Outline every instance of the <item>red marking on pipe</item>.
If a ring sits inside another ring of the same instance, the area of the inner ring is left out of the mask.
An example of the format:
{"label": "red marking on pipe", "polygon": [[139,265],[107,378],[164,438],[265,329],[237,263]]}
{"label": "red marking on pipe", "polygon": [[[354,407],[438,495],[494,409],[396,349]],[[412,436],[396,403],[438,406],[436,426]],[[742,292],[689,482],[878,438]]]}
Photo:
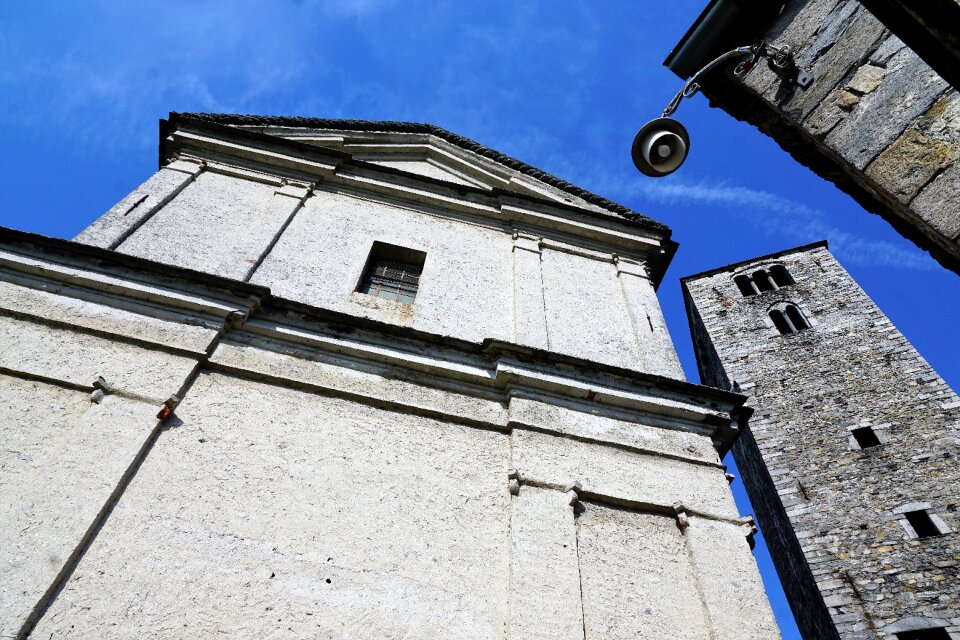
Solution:
{"label": "red marking on pipe", "polygon": [[595,391],[591,390],[587,392],[586,399],[590,401],[596,400],[595,399],[598,393]]}

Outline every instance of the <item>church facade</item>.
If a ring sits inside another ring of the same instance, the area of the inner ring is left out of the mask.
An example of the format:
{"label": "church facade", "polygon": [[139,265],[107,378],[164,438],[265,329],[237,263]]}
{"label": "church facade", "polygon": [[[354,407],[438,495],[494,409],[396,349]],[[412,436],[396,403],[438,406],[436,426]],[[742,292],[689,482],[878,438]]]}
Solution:
{"label": "church facade", "polygon": [[779,637],[749,546],[754,524],[737,513],[721,461],[750,416],[743,395],[685,382],[654,292],[676,247],[663,225],[466,139],[424,124],[173,114],[161,125],[161,169],[71,242],[5,230],[0,238],[0,320],[6,347],[0,354],[0,414],[8,428],[0,519],[0,634],[15,637],[206,637],[700,639]]}

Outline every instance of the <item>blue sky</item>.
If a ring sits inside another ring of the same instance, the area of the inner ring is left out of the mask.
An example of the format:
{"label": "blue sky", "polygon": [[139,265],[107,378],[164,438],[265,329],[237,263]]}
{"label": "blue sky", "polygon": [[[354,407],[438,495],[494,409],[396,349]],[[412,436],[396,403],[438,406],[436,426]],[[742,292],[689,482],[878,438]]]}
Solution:
{"label": "blue sky", "polygon": [[[691,156],[678,173],[659,181],[640,176],[631,165],[628,148],[638,127],[659,113],[681,82],[660,64],[706,0],[655,2],[484,1],[348,0],[341,2],[274,0],[127,2],[0,2],[0,133],[4,146],[0,167],[0,225],[70,238],[157,169],[157,121],[171,111],[207,111],[432,122],[521,159],[670,225],[681,247],[659,293],[688,377],[698,380],[677,281],[680,276],[827,237],[837,257],[908,338],[954,388],[958,388],[960,281],[836,188],[812,174],[757,131],[708,106],[702,95],[685,102],[677,114],[692,134]],[[798,638],[761,544],[757,555],[786,638]],[[738,481],[735,485],[743,512],[750,512]]]}

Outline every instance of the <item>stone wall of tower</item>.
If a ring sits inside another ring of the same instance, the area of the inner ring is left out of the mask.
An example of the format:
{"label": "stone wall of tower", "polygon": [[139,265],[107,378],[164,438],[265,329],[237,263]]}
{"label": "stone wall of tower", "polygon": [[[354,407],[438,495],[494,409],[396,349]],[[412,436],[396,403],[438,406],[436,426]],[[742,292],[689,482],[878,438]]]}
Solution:
{"label": "stone wall of tower", "polygon": [[[960,400],[837,262],[823,244],[808,246],[684,279],[683,285],[702,378],[709,384],[728,384],[748,395],[755,413],[733,451],[801,630],[806,638],[878,639],[918,628],[941,627],[960,634],[960,466]],[[747,297],[741,292],[733,278],[775,265],[784,265],[796,283]],[[812,326],[796,334],[780,335],[767,312],[785,301],[797,305]],[[902,513],[921,508],[938,517],[946,534],[917,540]],[[851,434],[853,428],[870,426],[882,444],[862,449]]]}

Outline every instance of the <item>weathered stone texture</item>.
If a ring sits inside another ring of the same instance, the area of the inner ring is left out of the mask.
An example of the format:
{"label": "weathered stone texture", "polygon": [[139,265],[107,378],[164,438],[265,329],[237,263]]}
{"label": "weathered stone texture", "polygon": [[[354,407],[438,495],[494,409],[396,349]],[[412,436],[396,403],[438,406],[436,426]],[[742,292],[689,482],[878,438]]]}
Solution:
{"label": "weathered stone texture", "polygon": [[77,236],[77,240],[84,243],[109,249],[114,249],[158,210],[189,185],[202,170],[202,165],[195,162],[175,161],[163,167],[140,186],[123,199]]}
{"label": "weathered stone texture", "polygon": [[[906,620],[918,617],[928,626],[960,631],[960,551],[957,540],[960,481],[960,401],[821,244],[817,244],[683,280],[703,380],[709,384],[734,386],[751,395],[755,414],[733,451],[801,630],[810,638],[840,637],[845,639],[886,638]],[[732,277],[775,264],[784,265],[797,284],[744,298]],[[899,508],[921,502],[944,522],[950,534],[917,540],[903,528]],[[766,315],[770,307],[781,300],[798,305],[813,327],[795,334],[780,335]],[[870,426],[883,444],[861,450],[849,430]]]}
{"label": "weathered stone texture", "polygon": [[243,279],[252,266],[256,264],[286,220],[288,213],[273,203],[274,186],[211,172],[204,172],[159,210],[118,247],[118,251],[162,262],[237,279]]}
{"label": "weathered stone texture", "polygon": [[[640,369],[640,358],[633,332],[624,329],[631,326],[623,296],[619,289],[613,264],[601,262],[590,258],[548,249],[543,253],[543,279],[549,345],[553,350],[605,363]],[[604,309],[603,313],[590,312],[595,310]]]}
{"label": "weathered stone texture", "polygon": [[272,635],[407,638],[502,638],[507,616],[509,494],[506,489],[509,438],[497,433],[438,423],[284,389],[205,374],[178,410],[181,424],[165,431],[76,572],[34,635],[107,638],[152,635],[161,637],[260,636]]}
{"label": "weathered stone texture", "polygon": [[[932,70],[910,50],[904,49],[887,63],[885,76],[872,87],[876,90],[858,92],[864,96],[851,111],[825,138],[825,142],[855,168],[861,171],[894,142],[908,126],[916,122],[943,95],[949,85]],[[852,83],[869,64],[856,68]],[[862,88],[868,88],[865,83],[861,83]],[[863,55],[863,48],[856,53]],[[852,84],[848,84],[850,88],[856,90]]]}
{"label": "weathered stone texture", "polygon": [[948,203],[960,202],[960,164],[955,164],[942,173],[921,192],[913,202],[913,207],[935,228],[946,236],[956,238],[960,243],[960,216],[955,215]]}
{"label": "weathered stone texture", "polygon": [[0,419],[3,447],[0,465],[0,573],[0,637],[14,637],[75,550],[139,450],[144,446],[155,424],[155,406],[108,395],[100,404],[91,403],[89,393],[0,375]]}
{"label": "weathered stone texture", "polygon": [[733,523],[691,516],[684,531],[690,553],[693,570],[697,578],[713,638],[736,638],[744,640],[764,640],[779,635],[776,621],[770,611],[755,595],[762,589],[759,573],[739,569],[751,556],[749,547],[736,544],[744,536],[744,528]]}
{"label": "weathered stone texture", "polygon": [[556,432],[567,436],[611,443],[622,446],[673,456],[681,455],[694,460],[716,463],[720,462],[712,442],[704,435],[654,426],[659,421],[651,417],[646,424],[630,419],[618,419],[605,412],[596,411],[592,413],[543,401],[515,396],[510,402],[509,415],[511,423],[525,426],[548,425]]}
{"label": "weathered stone texture", "polygon": [[556,640],[584,640],[584,628],[577,532],[574,520],[574,506],[568,493],[559,490],[523,487],[512,501],[511,526],[511,618],[508,635],[511,640],[543,639]]}
{"label": "weathered stone texture", "polygon": [[577,521],[578,551],[580,558],[584,598],[583,609],[586,640],[625,640],[639,638],[669,638],[679,640],[705,640],[711,638],[706,613],[696,587],[696,580],[684,539],[673,518],[661,515],[634,513],[598,504],[586,503]]}
{"label": "weathered stone texture", "polygon": [[694,511],[718,518],[736,518],[738,513],[725,479],[713,466],[703,466],[651,456],[638,456],[634,453],[598,444],[578,442],[557,436],[516,429],[513,435],[513,462],[516,467],[525,470],[534,477],[555,486],[562,486],[574,479],[581,481],[584,491],[638,504],[670,505],[676,502],[682,502]]}
{"label": "weathered stone texture", "polygon": [[856,0],[791,0],[764,35],[775,46],[789,46],[797,65],[814,79],[805,90],[779,78],[766,64],[759,64],[740,81],[727,74],[714,74],[703,81],[704,89],[714,103],[751,122],[779,141],[796,158],[856,197],[866,208],[887,218],[899,231],[930,252],[947,267],[960,272],[960,233],[954,230],[960,223],[960,199],[956,199],[957,171],[951,171],[960,158],[960,117],[955,89],[884,25]]}
{"label": "weathered stone texture", "polygon": [[[57,287],[57,292],[37,289],[11,282],[0,281],[0,308],[21,317],[74,325],[93,331],[101,332],[199,353],[203,353],[216,334],[211,322],[198,314],[186,318],[181,314],[160,312],[145,305],[127,301],[125,309],[111,306],[95,299],[95,295],[76,288],[67,286]],[[146,311],[153,311],[153,315],[146,315]]]}
{"label": "weathered stone texture", "polygon": [[[957,159],[958,150],[939,140],[932,139],[916,129],[910,128],[892,144],[883,151],[870,165],[865,173],[880,184],[887,184],[889,191],[901,199],[908,199],[912,197],[935,176],[940,173]],[[926,216],[935,228],[939,226],[929,219],[934,216]]]}
{"label": "weathered stone texture", "polygon": [[100,375],[119,390],[153,401],[161,402],[178,389],[197,362],[190,358],[148,349],[98,336],[11,318],[0,315],[0,339],[6,348],[0,351],[0,367],[17,370],[37,376],[53,378],[81,386],[88,386]]}

